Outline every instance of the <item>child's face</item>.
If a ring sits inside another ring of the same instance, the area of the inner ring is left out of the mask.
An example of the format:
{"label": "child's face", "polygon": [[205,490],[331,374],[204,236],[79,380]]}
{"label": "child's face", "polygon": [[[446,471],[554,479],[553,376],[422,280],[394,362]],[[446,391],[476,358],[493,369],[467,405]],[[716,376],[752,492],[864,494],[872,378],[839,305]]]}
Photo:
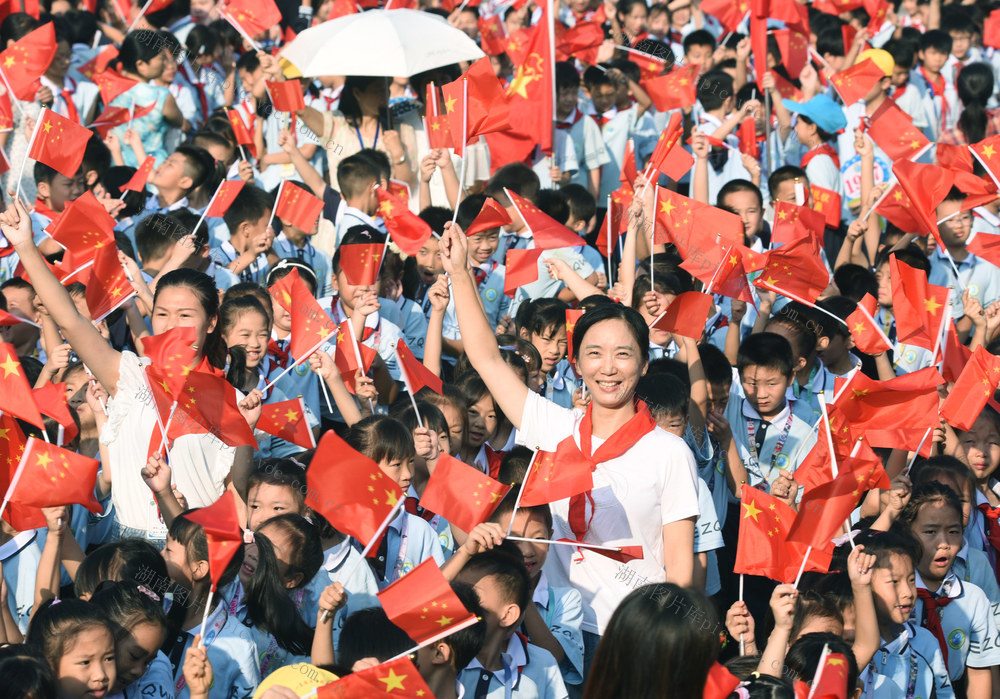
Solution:
{"label": "child's face", "polygon": [[164,58],[163,65],[163,69],[158,79],[163,85],[169,86],[173,81],[177,73],[177,60],[173,53],[166,49],[163,54]]}
{"label": "child's face", "polygon": [[652,35],[660,37],[665,36],[669,29],[670,24],[669,17],[669,13],[661,12],[647,20],[648,30]]}
{"label": "child's face", "polygon": [[348,314],[352,314],[357,303],[361,300],[361,296],[373,288],[369,286],[357,286],[350,284],[342,270],[335,273],[336,288],[334,289],[337,293],[341,303]]}
{"label": "child's face", "polygon": [[57,49],[51,64],[46,71],[46,75],[51,79],[58,84],[63,80],[69,68],[72,57],[72,50],[67,40],[60,40],[57,44]]}
{"label": "child's face", "polygon": [[687,424],[687,416],[681,413],[665,413],[656,415],[656,423],[662,429],[676,436],[683,438]]}
{"label": "child's face", "polygon": [[835,334],[829,338],[828,344],[820,353],[824,363],[828,365],[836,364],[846,357],[848,353],[854,346],[853,338],[849,335],[845,336],[839,334]]}
{"label": "child's face", "polygon": [[291,314],[280,304],[276,300],[272,298],[272,311],[274,328],[282,333],[286,334],[290,332],[291,326]]}
{"label": "child's face", "polygon": [[384,460],[379,463],[379,467],[382,472],[396,483],[405,493],[409,487],[413,474],[413,457],[409,457],[401,459],[397,458],[388,460]]}
{"label": "child's face", "polygon": [[269,519],[287,513],[301,513],[298,502],[291,488],[287,486],[261,483],[251,489],[248,494],[248,520],[247,527],[252,530],[256,530]]}
{"label": "child's face", "polygon": [[965,453],[966,460],[978,483],[986,483],[1000,464],[1000,435],[992,419],[987,414],[981,414],[976,420],[969,431],[960,433],[958,442]]}
{"label": "child's face", "polygon": [[595,87],[589,92],[596,112],[602,114],[612,108],[616,101],[616,87],[612,84],[602,84]]}
{"label": "child's face", "polygon": [[247,356],[247,367],[253,369],[257,368],[265,355],[270,334],[270,327],[267,318],[260,313],[249,311],[239,316],[237,320],[224,336],[227,347],[241,346],[245,348]]}
{"label": "child's face", "polygon": [[442,413],[444,414],[449,430],[449,437],[450,455],[457,456],[463,443],[464,435],[464,422],[460,410],[452,404],[448,403],[441,406]]}
{"label": "child's face", "polygon": [[693,65],[700,66],[704,72],[711,69],[713,64],[713,48],[709,45],[691,45],[685,55],[685,60],[688,65]]}
{"label": "child's face", "polygon": [[207,23],[209,20],[214,19],[216,3],[215,0],[191,0],[190,5],[190,13],[192,20],[198,23]]}
{"label": "child's face", "polygon": [[776,417],[785,407],[785,394],[790,383],[790,378],[781,373],[780,369],[751,365],[744,368],[741,377],[741,383],[748,401],[753,408],[765,419]]}
{"label": "child's face", "polygon": [[909,80],[909,76],[912,66],[905,66],[895,65],[891,79],[891,84],[895,87],[899,87],[906,84]]}
{"label": "child's face", "polygon": [[968,55],[971,44],[972,36],[968,31],[952,30],[949,33],[952,39],[952,53],[958,60],[963,61]]}
{"label": "child's face", "polygon": [[486,395],[470,406],[468,414],[469,431],[468,436],[468,443],[471,448],[477,449],[493,435],[497,429],[498,421],[493,401],[491,395]]}
{"label": "child's face", "polygon": [[165,546],[161,553],[166,564],[168,576],[174,582],[190,590],[194,588],[194,577],[191,567],[188,562],[186,549],[182,544],[168,535]]}
{"label": "child's face", "polygon": [[711,411],[718,411],[724,413],[728,405],[729,395],[731,384],[727,383],[710,383],[708,385],[708,409]]}
{"label": "child's face", "polygon": [[150,179],[150,183],[160,189],[175,189],[182,188],[181,180],[186,178],[185,169],[186,160],[184,156],[177,153],[173,153],[165,159],[161,165],[154,170]]}
{"label": "child's face", "polygon": [[728,193],[720,203],[721,206],[738,215],[743,223],[745,236],[749,238],[759,234],[763,225],[763,211],[757,196],[752,192],[740,190]]}
{"label": "child's face", "polygon": [[673,8],[670,17],[670,21],[673,26],[679,29],[685,26],[691,20],[691,9],[690,4]]}
{"label": "child's face", "polygon": [[432,234],[418,252],[416,256],[416,262],[418,271],[422,280],[427,284],[432,284],[444,270],[440,250],[440,241]]}
{"label": "child's face", "polygon": [[946,576],[962,546],[963,532],[959,513],[942,500],[928,502],[921,507],[916,518],[911,525],[911,531],[921,545],[922,554],[917,569],[921,576],[932,585],[939,585]]}
{"label": "child's face", "polygon": [[902,625],[909,619],[916,597],[915,575],[912,561],[909,557],[896,553],[889,553],[887,566],[874,568],[871,585],[876,609],[876,613],[881,625]]}
{"label": "child's face", "polygon": [[[772,193],[774,201],[795,204],[796,202],[795,189],[795,182],[792,180],[785,180],[778,184],[778,185]],[[808,184],[804,185],[808,188]]]}
{"label": "child's face", "polygon": [[878,267],[876,272],[877,292],[877,300],[880,306],[890,309],[892,308],[892,292],[890,271],[890,267],[888,261]]}
{"label": "child's face", "polygon": [[146,671],[148,665],[156,656],[158,651],[164,640],[167,630],[159,624],[148,622],[141,622],[134,625],[123,638],[116,643],[116,661],[117,681],[113,684],[111,692],[118,693],[141,677]]}
{"label": "child's face", "polygon": [[568,117],[573,111],[577,104],[578,90],[576,87],[560,87],[557,92],[557,116],[561,118]]}
{"label": "child's face", "polygon": [[922,64],[927,71],[933,74],[939,73],[947,61],[949,54],[930,47],[922,51],[918,51],[918,55]]}
{"label": "child's face", "polygon": [[295,544],[293,538],[283,526],[265,523],[258,530],[271,542],[277,562],[278,570],[285,587],[291,589],[301,582],[303,576],[300,572],[291,577],[289,573],[295,553]]}
{"label": "child's face", "polygon": [[56,172],[48,184],[42,183],[39,193],[47,197],[50,208],[57,212],[63,211],[68,203],[74,200],[83,194],[85,190],[84,174],[81,172],[72,178],[68,178]]}
{"label": "child's face", "polygon": [[961,212],[962,202],[947,199],[937,206],[936,215],[938,222],[950,216],[948,220],[938,224],[938,231],[946,247],[951,249],[964,247],[972,232],[973,216],[971,211]]}
{"label": "child's face", "polygon": [[67,699],[87,697],[97,699],[107,696],[116,679],[116,659],[114,638],[107,628],[100,626],[86,628],[75,635],[70,646],[59,660],[56,672],[58,679],[60,696]]}
{"label": "child's face", "polygon": [[538,351],[542,361],[540,369],[542,373],[547,374],[553,370],[560,360],[566,356],[567,350],[567,337],[565,324],[560,324],[546,329],[541,333],[533,333],[527,338]]}
{"label": "child's face", "polygon": [[468,238],[469,250],[469,256],[472,261],[478,265],[482,265],[489,261],[498,248],[499,234],[499,228],[496,228],[474,234]]}
{"label": "child's face", "polygon": [[643,32],[646,22],[648,11],[645,5],[636,3],[632,5],[627,15],[620,16],[624,32],[629,36],[637,36]]}
{"label": "child's face", "polygon": [[[550,539],[553,533],[538,514],[527,510],[517,510],[511,527],[509,514],[501,517],[500,526],[504,528],[510,526],[512,535],[528,539]],[[518,541],[517,545],[523,555],[525,564],[530,577],[534,579],[540,575],[547,557],[549,545],[545,543]]]}

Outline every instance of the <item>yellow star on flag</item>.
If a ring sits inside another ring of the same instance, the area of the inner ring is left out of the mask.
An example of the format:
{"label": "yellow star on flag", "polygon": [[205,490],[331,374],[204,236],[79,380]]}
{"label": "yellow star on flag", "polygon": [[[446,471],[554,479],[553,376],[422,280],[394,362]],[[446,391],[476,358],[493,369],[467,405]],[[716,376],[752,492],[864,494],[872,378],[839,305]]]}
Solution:
{"label": "yellow star on flag", "polygon": [[743,506],[745,511],[744,518],[752,517],[755,521],[759,521],[757,515],[759,515],[762,511],[758,509],[753,501],[748,502],[750,503],[744,503]]}
{"label": "yellow star on flag", "polygon": [[939,303],[936,298],[932,297],[924,300],[925,307],[926,311],[935,316],[938,310],[942,304]]}
{"label": "yellow star on flag", "polygon": [[982,154],[988,158],[992,158],[996,152],[992,144],[988,144],[987,146],[983,148]]}
{"label": "yellow star on flag", "polygon": [[386,692],[389,692],[395,689],[406,690],[403,682],[407,677],[407,675],[397,675],[393,669],[389,669],[389,676],[379,678],[380,681],[386,683]]}
{"label": "yellow star on flag", "polygon": [[20,364],[9,352],[4,362],[0,364],[0,369],[3,369],[5,379],[11,375],[20,375]]}

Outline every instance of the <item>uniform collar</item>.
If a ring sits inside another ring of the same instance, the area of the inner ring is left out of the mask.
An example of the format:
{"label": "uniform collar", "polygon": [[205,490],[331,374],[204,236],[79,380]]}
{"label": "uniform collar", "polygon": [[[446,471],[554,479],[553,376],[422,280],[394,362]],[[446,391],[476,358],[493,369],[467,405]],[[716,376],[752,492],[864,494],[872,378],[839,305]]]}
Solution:
{"label": "uniform collar", "polygon": [[547,582],[544,570],[541,573],[533,594],[533,602],[546,609],[548,608],[550,600],[550,591]]}
{"label": "uniform collar", "polygon": [[17,554],[35,540],[37,535],[36,530],[27,530],[17,534],[4,544],[0,546],[0,562],[6,561]]}
{"label": "uniform collar", "polygon": [[324,551],[324,557],[323,568],[328,571],[332,572],[339,568],[345,561],[351,548],[351,541],[350,537],[344,536],[341,542],[335,545],[330,547]]}

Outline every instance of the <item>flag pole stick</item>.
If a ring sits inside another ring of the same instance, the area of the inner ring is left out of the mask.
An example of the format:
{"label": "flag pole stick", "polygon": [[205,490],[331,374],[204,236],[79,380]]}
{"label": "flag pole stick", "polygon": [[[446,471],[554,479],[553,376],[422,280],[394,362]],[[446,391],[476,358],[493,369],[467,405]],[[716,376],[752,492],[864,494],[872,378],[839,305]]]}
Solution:
{"label": "flag pole stick", "polygon": [[[826,439],[827,445],[830,455],[832,475],[834,479],[838,476],[839,472],[832,436],[831,428],[826,430]],[[829,417],[826,403],[825,394],[822,390],[817,393],[821,410],[821,419],[825,421],[829,426]]]}
{"label": "flag pole stick", "polygon": [[482,619],[474,615],[460,623],[457,624],[422,642],[416,646],[384,662],[389,663],[417,652],[421,649],[438,641],[452,634],[478,623]]}
{"label": "flag pole stick", "polygon": [[812,550],[812,545],[807,547],[807,548],[798,572],[796,577],[794,583],[793,587],[797,588],[801,578],[804,572],[805,567]]}
{"label": "flag pole stick", "polygon": [[655,237],[655,217],[658,206],[658,194],[659,188],[657,187],[654,191],[654,196],[653,209],[654,215],[650,233],[650,258],[649,271],[651,291],[655,293],[654,273],[655,259],[654,245]]}
{"label": "flag pole stick", "polygon": [[[744,595],[744,574],[741,573],[739,579],[739,601],[743,603]],[[739,641],[740,645],[740,654],[741,656],[745,655],[745,647],[744,634],[741,632]]]}
{"label": "flag pole stick", "polygon": [[26,463],[33,447],[33,442],[28,441],[28,445],[19,462],[17,468],[4,496],[2,503],[0,503],[0,515],[1,517],[6,508],[22,475]]}
{"label": "flag pole stick", "polygon": [[840,318],[834,314],[820,307],[814,302],[809,302],[794,294],[762,281],[760,281],[760,286],[784,296],[792,300],[803,304],[823,313],[846,327],[849,327],[845,320]]}
{"label": "flag pole stick", "polygon": [[197,223],[192,232],[193,235],[198,229],[207,216],[207,212],[210,210],[222,188],[225,184],[226,180],[224,180],[217,188],[210,199],[209,203],[201,214]]}
{"label": "flag pole stick", "polygon": [[16,189],[15,197],[15,201],[20,200],[21,188],[21,183],[25,170],[27,161],[29,157],[38,134],[40,124],[44,122],[45,117],[48,110],[47,108],[43,108],[35,125],[28,143],[27,148],[21,162]]}
{"label": "flag pole stick", "polygon": [[236,29],[243,39],[247,41],[256,53],[262,51],[262,47],[245,31],[241,25],[225,12],[220,12],[220,15],[232,26]]}
{"label": "flag pole stick", "polygon": [[459,187],[456,193],[456,201],[451,224],[455,224],[465,182],[467,169],[468,149],[468,88],[467,77],[463,77],[463,97],[462,142],[461,146],[462,150],[462,161],[460,171]]}
{"label": "flag pole stick", "polygon": [[204,639],[205,629],[210,611],[216,587],[214,582],[210,588],[200,627],[200,638],[201,636],[200,644],[204,646]]}
{"label": "flag pole stick", "polygon": [[330,413],[333,413],[333,406],[332,406],[330,393],[325,381],[319,381],[322,388],[326,404]]}
{"label": "flag pole stick", "polygon": [[519,507],[522,495],[527,481],[530,476],[535,459],[537,457],[538,449],[536,448],[533,452],[523,479],[515,500],[514,506],[510,516],[510,520],[504,537],[509,537],[513,526],[513,521]]}
{"label": "flag pole stick", "polygon": [[[722,266],[725,262],[724,258],[717,267],[709,283],[705,289],[704,293],[708,295],[712,294],[712,289],[713,287],[719,272]],[[725,252],[725,250],[722,251]]]}
{"label": "flag pole stick", "polygon": [[20,101],[16,96],[9,83],[5,72],[0,68],[0,79],[1,77],[11,99],[11,101],[23,118],[25,117],[25,113]]}
{"label": "flag pole stick", "polygon": [[162,433],[161,442],[158,448],[157,455],[163,451],[168,439],[168,430],[178,404],[179,403],[175,400],[172,405],[165,425],[162,429]]}
{"label": "flag pole stick", "polygon": [[266,228],[272,228],[274,219],[275,218],[277,206],[282,194],[284,185],[286,180],[282,179],[279,185],[279,187],[275,198],[275,202],[272,208],[270,217]]}
{"label": "flag pole stick", "polygon": [[[937,357],[937,354],[942,345],[942,337],[947,330],[947,323],[951,315],[951,303],[949,297],[949,301],[942,309],[942,319],[936,335],[934,351],[933,352],[932,359]],[[949,296],[950,298],[951,287],[949,287]],[[943,359],[941,363],[943,367]]]}
{"label": "flag pole stick", "polygon": [[907,465],[903,475],[908,475],[916,460],[919,456],[922,448],[926,440],[935,428],[932,426],[927,429],[914,454]]}
{"label": "flag pole stick", "polygon": [[135,27],[140,20],[146,13],[154,1],[155,0],[147,0],[136,17],[132,21],[126,31],[126,34],[132,32]]}
{"label": "flag pole stick", "polygon": [[771,155],[771,146],[770,142],[771,136],[771,96],[769,90],[764,90],[765,122],[765,141],[764,156],[766,171],[770,175]]}
{"label": "flag pole stick", "polygon": [[807,699],[813,699],[820,682],[829,652],[829,648],[828,644],[824,644],[814,677],[811,683]]}
{"label": "flag pole stick", "polygon": [[132,95],[129,111],[129,117],[126,130],[126,134],[131,129],[134,117],[135,103],[135,99]]}
{"label": "flag pole stick", "polygon": [[889,339],[883,330],[874,318],[862,304],[858,303],[857,307],[869,321],[875,329],[880,338],[888,345],[891,347],[893,343]]}
{"label": "flag pole stick", "polygon": [[607,258],[607,284],[609,290],[612,285],[612,262],[611,258],[613,253],[612,244],[612,214],[613,210],[612,205],[612,195],[607,195],[607,223],[606,227],[607,243],[607,249],[608,253]]}

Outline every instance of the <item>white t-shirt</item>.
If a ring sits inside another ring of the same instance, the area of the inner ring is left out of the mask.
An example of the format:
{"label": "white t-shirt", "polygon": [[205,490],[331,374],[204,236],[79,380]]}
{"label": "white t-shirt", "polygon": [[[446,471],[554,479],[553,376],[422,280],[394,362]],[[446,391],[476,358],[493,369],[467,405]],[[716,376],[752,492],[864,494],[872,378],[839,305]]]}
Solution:
{"label": "white t-shirt", "polygon": [[[595,512],[585,541],[605,545],[642,545],[645,558],[622,564],[592,551],[583,550],[582,554],[568,546],[552,546],[544,568],[552,586],[574,587],[580,591],[584,607],[583,631],[602,634],[616,607],[631,591],[633,586],[616,580],[621,570],[626,569],[637,579],[652,583],[665,581],[662,529],[664,525],[699,515],[696,466],[690,451],[682,439],[656,427],[620,456],[598,464],[593,473]],[[518,444],[553,451],[565,437],[573,435],[579,445],[579,425],[584,413],[563,408],[529,391],[517,437]],[[569,498],[550,503],[553,517],[554,539],[575,538],[569,523]],[[592,446],[596,450],[603,441],[593,437]]]}

